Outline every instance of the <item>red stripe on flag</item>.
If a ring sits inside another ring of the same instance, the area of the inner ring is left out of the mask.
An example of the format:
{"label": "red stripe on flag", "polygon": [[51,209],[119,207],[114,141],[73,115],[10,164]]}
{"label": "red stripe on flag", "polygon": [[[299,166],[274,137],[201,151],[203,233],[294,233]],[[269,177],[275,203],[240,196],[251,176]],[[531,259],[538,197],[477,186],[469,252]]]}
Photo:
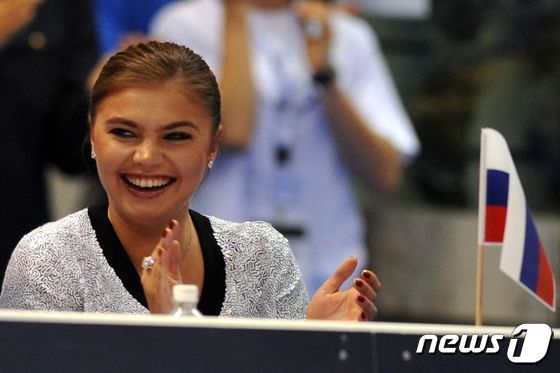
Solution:
{"label": "red stripe on flag", "polygon": [[498,243],[502,243],[504,235],[507,212],[507,206],[486,205],[485,237],[484,242]]}
{"label": "red stripe on flag", "polygon": [[550,264],[548,260],[542,244],[539,243],[539,269],[537,285],[536,292],[539,297],[548,304],[552,307],[554,306],[554,279],[551,268]]}

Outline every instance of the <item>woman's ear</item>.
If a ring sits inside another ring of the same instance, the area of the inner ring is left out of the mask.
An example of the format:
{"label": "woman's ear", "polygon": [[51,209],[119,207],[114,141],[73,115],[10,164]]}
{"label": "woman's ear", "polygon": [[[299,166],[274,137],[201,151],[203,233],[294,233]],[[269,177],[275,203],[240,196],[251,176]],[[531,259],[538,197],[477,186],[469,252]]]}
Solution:
{"label": "woman's ear", "polygon": [[94,141],[94,133],[93,128],[90,120],[90,125],[89,136],[91,151],[91,158],[94,159],[96,158],[95,148]]}
{"label": "woman's ear", "polygon": [[92,119],[90,114],[88,114],[87,120],[88,124],[88,127],[89,133],[88,133],[91,144],[93,147],[93,124]]}
{"label": "woman's ear", "polygon": [[223,126],[219,125],[213,136],[212,142],[210,148],[210,159],[213,160],[216,158],[219,149],[219,145],[221,141],[223,133]]}

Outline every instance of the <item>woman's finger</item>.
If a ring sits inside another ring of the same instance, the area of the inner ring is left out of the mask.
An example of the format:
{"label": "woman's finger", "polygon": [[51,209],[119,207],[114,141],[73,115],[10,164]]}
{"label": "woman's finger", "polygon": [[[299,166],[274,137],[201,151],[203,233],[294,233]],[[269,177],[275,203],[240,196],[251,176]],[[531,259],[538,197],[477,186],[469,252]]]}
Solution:
{"label": "woman's finger", "polygon": [[166,247],[170,247],[173,241],[170,240],[171,233],[171,229],[167,226],[163,231],[162,236],[152,252],[149,257],[153,258],[155,262],[149,269],[142,266],[142,276],[154,270],[156,266],[158,267],[162,265],[162,261],[165,260],[164,254],[167,250],[166,251]]}
{"label": "woman's finger", "polygon": [[357,266],[358,262],[356,257],[349,257],[340,264],[336,269],[334,274],[329,278],[325,281],[318,291],[324,292],[329,294],[337,292],[342,284],[351,276]]}
{"label": "woman's finger", "polygon": [[361,275],[362,279],[368,283],[375,292],[378,292],[381,288],[381,283],[377,276],[374,272],[371,271],[366,269],[362,271]]}
{"label": "woman's finger", "polygon": [[165,259],[164,262],[165,268],[168,273],[168,277],[175,283],[182,283],[181,269],[181,265],[182,255],[180,244],[177,240],[174,240],[171,245],[168,249],[164,254]]}
{"label": "woman's finger", "polygon": [[170,221],[169,226],[168,226],[171,231],[171,242],[174,240],[180,240],[180,235],[181,231],[180,230],[180,226],[177,220],[174,219]]}
{"label": "woman's finger", "polygon": [[361,309],[362,311],[360,316],[360,320],[366,321],[370,321],[374,319],[377,314],[377,308],[373,302],[361,294],[358,294],[356,298],[356,302]]}
{"label": "woman's finger", "polygon": [[370,284],[362,279],[355,279],[353,282],[353,286],[357,291],[368,299],[372,301],[372,302],[376,300],[377,294],[375,290],[370,286]]}

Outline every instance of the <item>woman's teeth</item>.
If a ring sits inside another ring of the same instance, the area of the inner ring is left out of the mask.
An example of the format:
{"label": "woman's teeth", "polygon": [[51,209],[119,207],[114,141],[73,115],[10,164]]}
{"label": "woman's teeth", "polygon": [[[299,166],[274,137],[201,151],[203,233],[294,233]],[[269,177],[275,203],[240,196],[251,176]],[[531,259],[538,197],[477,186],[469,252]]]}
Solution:
{"label": "woman's teeth", "polygon": [[139,178],[127,176],[126,178],[128,182],[137,187],[144,188],[152,188],[161,187],[166,185],[170,183],[171,179],[172,178]]}

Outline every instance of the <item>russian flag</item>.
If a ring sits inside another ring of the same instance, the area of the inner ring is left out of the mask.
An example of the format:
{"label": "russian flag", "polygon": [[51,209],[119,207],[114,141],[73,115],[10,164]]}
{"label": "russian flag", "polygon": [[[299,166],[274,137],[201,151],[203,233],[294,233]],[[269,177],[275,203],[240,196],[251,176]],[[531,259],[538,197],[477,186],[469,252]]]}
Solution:
{"label": "russian flag", "polygon": [[479,245],[501,245],[500,269],[547,306],[554,311],[556,307],[556,285],[551,266],[546,253],[541,243],[531,214],[526,202],[525,196],[505,139],[496,130],[486,128],[482,130],[479,201],[479,222],[478,237]]}
{"label": "russian flag", "polygon": [[494,169],[488,169],[486,175],[487,181],[485,210],[486,208],[486,223],[484,227],[484,241],[487,243],[502,244],[504,237],[505,227],[507,212],[509,181],[509,174],[503,171]]}

